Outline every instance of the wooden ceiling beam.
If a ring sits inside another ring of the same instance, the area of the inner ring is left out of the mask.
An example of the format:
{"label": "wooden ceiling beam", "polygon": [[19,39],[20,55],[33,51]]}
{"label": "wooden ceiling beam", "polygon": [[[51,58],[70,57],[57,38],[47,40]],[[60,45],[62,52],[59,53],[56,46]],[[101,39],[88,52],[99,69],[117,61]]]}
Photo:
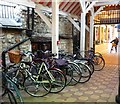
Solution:
{"label": "wooden ceiling beam", "polygon": [[82,13],[83,12],[85,12],[85,8],[83,4],[85,3],[82,3],[86,1],[83,0],[79,0],[80,5]]}
{"label": "wooden ceiling beam", "polygon": [[94,5],[97,6],[103,6],[107,5],[118,4],[119,2],[119,0],[115,0],[111,2],[110,1],[104,2],[98,2]]}
{"label": "wooden ceiling beam", "polygon": [[93,7],[96,3],[96,1],[93,1],[88,7],[88,9],[87,7],[85,12],[88,13],[88,12],[92,7],[93,9]]}

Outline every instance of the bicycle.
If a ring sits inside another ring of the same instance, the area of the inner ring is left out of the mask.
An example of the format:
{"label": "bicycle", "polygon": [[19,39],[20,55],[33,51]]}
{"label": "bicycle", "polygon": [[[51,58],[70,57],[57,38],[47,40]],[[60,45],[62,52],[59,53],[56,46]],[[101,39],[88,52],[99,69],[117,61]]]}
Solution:
{"label": "bicycle", "polygon": [[[55,63],[54,62],[55,67],[57,67],[61,69],[65,74],[67,78],[67,82],[66,85],[75,85],[79,82],[81,78],[81,74],[80,69],[79,71],[79,66],[73,62],[68,61],[64,59],[54,59]],[[76,69],[77,67],[78,69]]]}
{"label": "bicycle", "polygon": [[[48,85],[43,87],[44,89],[45,90],[49,92],[47,93],[52,92],[57,93],[61,91],[65,88],[66,84],[66,77],[63,73],[62,71],[57,68],[51,68],[49,67],[47,62],[46,59],[42,59],[34,57],[35,56],[31,53],[33,56],[33,61],[29,62],[25,62],[23,61],[20,63],[25,65],[21,65],[22,67],[20,68],[24,70],[25,68],[25,72],[28,74],[26,75],[30,77],[27,78],[31,78],[29,79],[34,80],[33,83],[35,80],[35,78],[37,82],[38,81],[42,79],[41,77],[45,78],[46,75],[46,78],[50,81],[51,85],[51,88],[47,88]],[[30,92],[29,90],[28,92],[28,89],[26,85],[26,81],[27,83],[26,79],[24,85],[26,91],[31,94],[33,96],[35,96],[31,93]],[[44,82],[45,84],[45,81],[41,82],[43,83]],[[43,94],[43,96],[45,95],[47,94]],[[28,69],[27,67],[28,65]]]}
{"label": "bicycle", "polygon": [[[60,57],[64,59],[69,60],[69,62],[73,64],[74,68],[73,66],[74,70],[77,70],[74,72],[78,73],[79,71],[79,73],[81,76],[81,78],[76,82],[79,83],[77,82],[84,83],[86,82],[89,81],[89,79],[90,79],[92,74],[91,71],[90,67],[85,63],[88,63],[88,60],[86,59],[79,59],[75,57],[75,54],[74,56],[69,54],[68,55],[64,53],[64,54],[60,54]],[[63,53],[63,51],[61,52]],[[94,66],[93,67],[94,69]]]}
{"label": "bicycle", "polygon": [[84,52],[85,56],[85,58],[90,59],[91,59],[93,64],[94,64],[95,71],[99,71],[103,69],[105,66],[105,61],[102,55],[98,52],[94,53],[93,50],[89,50],[87,51],[81,51],[80,53]]}
{"label": "bicycle", "polygon": [[63,55],[63,49],[62,51],[62,55],[60,52],[60,57],[65,58],[63,59],[69,60],[73,62],[75,61],[73,60],[80,60],[78,61],[83,63],[84,61],[84,65],[85,63],[88,67],[89,65],[89,69],[91,72],[92,75],[94,72],[94,66],[92,60],[87,58],[83,58],[81,54],[80,55],[80,50],[77,46],[76,48],[77,49],[76,53],[72,54],[74,55],[69,54],[65,54],[65,52]]}
{"label": "bicycle", "polygon": [[[2,99],[3,101],[1,102],[10,102],[12,104],[16,104],[21,103],[19,104],[24,104],[23,99],[18,88],[17,87],[14,81],[11,79],[9,74],[13,73],[11,72],[7,71],[9,72],[3,71],[2,72],[2,86],[3,90],[2,95]],[[3,69],[5,69],[4,67]],[[8,95],[8,99],[7,97]]]}

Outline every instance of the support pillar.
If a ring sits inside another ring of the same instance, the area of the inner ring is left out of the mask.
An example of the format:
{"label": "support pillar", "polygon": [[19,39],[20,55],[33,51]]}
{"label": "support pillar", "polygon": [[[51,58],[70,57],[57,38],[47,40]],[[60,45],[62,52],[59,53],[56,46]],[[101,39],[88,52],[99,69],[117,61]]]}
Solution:
{"label": "support pillar", "polygon": [[81,12],[81,29],[80,42],[80,50],[83,51],[85,50],[85,15],[87,15],[83,12],[82,14]]}
{"label": "support pillar", "polygon": [[59,33],[59,4],[58,0],[52,0],[52,53],[57,53],[57,56],[55,57],[58,57],[58,47]]}
{"label": "support pillar", "polygon": [[[90,17],[90,48],[93,48],[93,44],[94,40],[93,41],[94,37],[93,35],[95,34],[93,34],[94,32],[93,33],[94,29],[94,18],[93,13],[91,13],[92,15]],[[93,11],[92,10],[92,12],[93,12]]]}
{"label": "support pillar", "polygon": [[93,48],[93,36],[94,34],[93,35],[94,23],[94,19],[93,21],[94,17],[92,16],[90,16],[90,48]]}
{"label": "support pillar", "polygon": [[100,25],[100,43],[101,45],[102,33],[102,27]]}

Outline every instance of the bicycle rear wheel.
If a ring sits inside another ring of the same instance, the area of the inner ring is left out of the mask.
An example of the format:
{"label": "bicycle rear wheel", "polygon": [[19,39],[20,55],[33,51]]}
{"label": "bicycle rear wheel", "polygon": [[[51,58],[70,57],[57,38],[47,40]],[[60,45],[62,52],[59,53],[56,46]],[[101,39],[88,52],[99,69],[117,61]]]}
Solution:
{"label": "bicycle rear wheel", "polygon": [[74,62],[70,62],[70,60],[68,63],[71,67],[73,71],[73,78],[70,84],[68,85],[76,85],[81,79],[81,74],[79,66]]}
{"label": "bicycle rear wheel", "polygon": [[73,70],[69,64],[68,65],[58,66],[58,67],[62,72],[63,70],[64,75],[65,74],[67,81],[66,82],[66,86],[69,85],[73,78]]}
{"label": "bicycle rear wheel", "polygon": [[[49,70],[50,74],[49,76],[48,72],[43,73],[48,76],[51,81],[52,87],[51,91],[49,92],[56,93],[60,92],[66,87],[66,83],[67,79],[65,75],[60,69],[56,68],[50,68]],[[52,77],[53,78],[50,77],[51,75]],[[46,87],[46,89],[47,89],[47,88]]]}
{"label": "bicycle rear wheel", "polygon": [[[36,97],[42,97],[48,94],[49,94],[49,93],[51,89],[51,83],[48,77],[43,74],[44,75],[40,75],[38,79],[39,80],[35,80],[32,76],[27,77],[24,83],[24,87],[26,92],[30,95]],[[46,89],[47,87],[47,91]]]}
{"label": "bicycle rear wheel", "polygon": [[89,81],[91,77],[91,73],[90,69],[87,65],[83,63],[78,60],[77,63],[79,65],[81,73],[82,73],[82,76],[79,82],[82,83],[88,82]]}
{"label": "bicycle rear wheel", "polygon": [[73,71],[72,67],[68,64],[66,69],[64,69],[64,72],[66,76],[67,80],[66,85],[70,85],[71,82],[73,78]]}
{"label": "bicycle rear wheel", "polygon": [[23,89],[23,85],[25,80],[25,76],[22,71],[18,69],[18,70],[13,73],[12,75],[12,79],[16,84],[19,89]]}
{"label": "bicycle rear wheel", "polygon": [[91,59],[87,59],[89,60],[84,64],[88,65],[89,69],[90,67],[91,74],[93,74],[95,69],[94,70],[94,65],[91,61]]}
{"label": "bicycle rear wheel", "polygon": [[102,57],[102,54],[98,52],[95,52],[95,55],[98,56]]}
{"label": "bicycle rear wheel", "polygon": [[103,69],[105,65],[105,59],[104,61],[103,57],[97,56],[95,55],[93,59],[95,71],[99,71]]}

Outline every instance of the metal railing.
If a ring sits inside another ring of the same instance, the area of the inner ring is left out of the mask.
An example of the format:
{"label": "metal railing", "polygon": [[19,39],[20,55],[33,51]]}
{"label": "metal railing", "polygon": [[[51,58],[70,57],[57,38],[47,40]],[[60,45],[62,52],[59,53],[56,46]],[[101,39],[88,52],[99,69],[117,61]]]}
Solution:
{"label": "metal railing", "polygon": [[95,18],[95,24],[116,24],[120,23],[120,10],[112,10],[108,11],[103,11],[98,14]]}
{"label": "metal railing", "polygon": [[0,18],[7,18],[14,19],[15,17],[15,7],[14,6],[2,5],[0,3]]}
{"label": "metal railing", "polygon": [[11,50],[17,47],[30,39],[31,38],[27,38],[23,40],[18,43],[16,43],[16,44],[12,46],[7,49],[5,49],[2,53],[2,66],[5,67],[6,67],[6,53]]}

